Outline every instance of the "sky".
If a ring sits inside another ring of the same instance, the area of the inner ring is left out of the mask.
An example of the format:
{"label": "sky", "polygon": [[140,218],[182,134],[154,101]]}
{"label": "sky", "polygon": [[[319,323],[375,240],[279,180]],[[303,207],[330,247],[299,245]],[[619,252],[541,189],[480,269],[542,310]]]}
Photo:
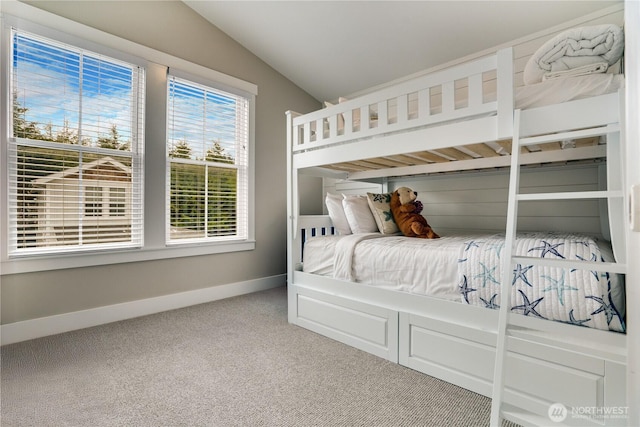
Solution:
{"label": "sky", "polygon": [[[112,126],[116,125],[121,141],[130,141],[135,130],[135,108],[136,84],[135,79],[137,66],[118,61],[25,33],[14,34],[13,85],[20,105],[28,109],[26,119],[40,124],[40,129],[51,122],[54,135],[68,123],[69,128],[77,130],[80,122],[82,138],[90,137],[94,145],[99,136],[109,136]],[[202,158],[215,141],[220,141],[227,154],[236,157],[236,103],[241,102],[236,96],[173,78],[169,82],[170,98],[168,139],[171,144],[183,139],[191,143],[193,158]]]}
{"label": "sky", "polygon": [[[44,125],[51,123],[55,131],[62,129],[66,120],[70,128],[78,130],[78,121],[82,120],[82,134],[95,140],[100,136],[108,135],[112,125],[116,125],[119,133],[123,140],[131,140],[133,115],[131,97],[134,87],[132,67],[112,60],[107,60],[97,55],[91,56],[75,50],[47,43],[38,38],[16,34],[14,38],[13,77],[13,89],[17,93],[20,104],[28,109],[26,119]],[[82,118],[78,112],[82,110]]]}

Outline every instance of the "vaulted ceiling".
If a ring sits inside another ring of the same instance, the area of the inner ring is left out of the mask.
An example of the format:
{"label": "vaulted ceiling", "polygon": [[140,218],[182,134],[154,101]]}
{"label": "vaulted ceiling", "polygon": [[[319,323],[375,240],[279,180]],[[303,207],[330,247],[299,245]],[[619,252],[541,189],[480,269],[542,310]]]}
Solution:
{"label": "vaulted ceiling", "polygon": [[482,1],[216,1],[182,0],[190,7],[318,100],[333,100],[356,93],[370,87],[403,77],[512,40],[619,3],[619,0],[599,1]]}

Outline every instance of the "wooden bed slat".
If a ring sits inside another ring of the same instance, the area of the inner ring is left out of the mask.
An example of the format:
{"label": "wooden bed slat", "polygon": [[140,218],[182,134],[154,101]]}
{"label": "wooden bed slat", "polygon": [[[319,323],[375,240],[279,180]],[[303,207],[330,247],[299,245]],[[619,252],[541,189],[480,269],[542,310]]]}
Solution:
{"label": "wooden bed slat", "polygon": [[389,157],[379,157],[381,158],[369,159],[367,160],[373,163],[378,163],[382,165],[387,167],[392,166],[406,166],[406,163],[398,161],[395,160]]}
{"label": "wooden bed slat", "polygon": [[441,148],[443,149],[434,150],[435,152],[444,154],[445,155],[453,158],[457,160],[465,160],[472,159],[473,157],[455,148]]}
{"label": "wooden bed slat", "polygon": [[580,147],[593,146],[598,145],[600,141],[600,137],[589,137],[591,138],[587,138],[575,140],[575,147]]}
{"label": "wooden bed slat", "polygon": [[422,158],[429,162],[435,162],[439,163],[446,162],[450,161],[450,160],[432,153],[430,152],[425,151],[423,152],[414,153],[410,154],[419,158]]}
{"label": "wooden bed slat", "polygon": [[363,166],[359,166],[352,163],[338,163],[340,164],[336,164],[327,166],[328,168],[333,169],[352,172],[365,171],[369,169],[368,167]]}
{"label": "wooden bed slat", "polygon": [[479,143],[481,144],[471,144],[464,147],[478,154],[482,157],[496,157],[500,155],[492,148],[485,144]]}
{"label": "wooden bed slat", "polygon": [[[437,163],[455,162],[457,160],[464,160],[500,157],[506,153],[501,154],[489,145],[484,143],[478,143],[456,148],[448,148],[422,152],[401,154],[386,157],[372,158],[335,164],[325,166],[330,169],[349,172],[359,172],[399,167],[416,166]],[[589,137],[565,143],[558,141],[525,147],[521,147],[521,154],[547,152],[597,146],[600,141],[598,137]],[[492,144],[502,147],[509,155],[511,151],[511,140],[495,141]],[[472,153],[477,153],[479,157],[474,156],[460,150],[461,147]]]}
{"label": "wooden bed slat", "polygon": [[[511,140],[504,140],[496,142],[509,154],[511,154],[511,150],[512,142]],[[531,152],[524,147],[521,147],[521,148],[520,152],[524,154]]]}
{"label": "wooden bed slat", "polygon": [[560,142],[550,142],[552,143],[548,143],[539,145],[540,149],[543,151],[549,151],[558,150],[562,148],[562,146]]}
{"label": "wooden bed slat", "polygon": [[508,154],[511,154],[511,150],[512,142],[510,141],[497,141],[496,143],[502,147]]}
{"label": "wooden bed slat", "polygon": [[424,160],[413,157],[408,155],[403,154],[401,155],[395,155],[390,158],[394,160],[401,163],[408,166],[419,164],[424,164],[425,162]]}

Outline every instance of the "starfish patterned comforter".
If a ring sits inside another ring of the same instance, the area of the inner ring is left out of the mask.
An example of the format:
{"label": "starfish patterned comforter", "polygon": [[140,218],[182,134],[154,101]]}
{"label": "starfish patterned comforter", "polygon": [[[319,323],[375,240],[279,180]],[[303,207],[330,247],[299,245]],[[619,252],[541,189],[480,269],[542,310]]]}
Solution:
{"label": "starfish patterned comforter", "polygon": [[[624,331],[623,300],[618,276],[594,271],[529,265],[525,264],[516,264],[511,277],[511,311],[530,316],[607,330]],[[465,303],[496,309],[502,304],[500,297],[501,257],[505,242],[503,238],[488,237],[468,240],[459,260],[459,290]],[[585,236],[566,234],[523,233],[518,235],[514,251],[516,255],[554,259],[577,260],[598,262],[606,260],[605,255],[594,239]]]}
{"label": "starfish patterned comforter", "polygon": [[[303,271],[394,290],[436,297],[496,309],[500,307],[501,258],[504,246],[504,236],[498,234],[452,235],[430,240],[372,233],[361,236],[323,236],[311,238],[305,243]],[[605,330],[624,331],[624,286],[619,275],[587,271],[527,265],[516,265],[511,276],[512,284],[511,311],[525,315]],[[554,233],[521,233],[516,240],[516,254],[547,258],[594,261],[612,261],[613,257],[606,243],[592,237]]]}

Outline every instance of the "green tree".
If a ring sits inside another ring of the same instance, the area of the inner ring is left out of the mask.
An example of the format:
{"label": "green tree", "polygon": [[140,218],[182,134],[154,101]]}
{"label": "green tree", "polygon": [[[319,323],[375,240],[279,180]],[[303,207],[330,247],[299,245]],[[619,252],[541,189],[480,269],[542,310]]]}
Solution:
{"label": "green tree", "polygon": [[222,146],[219,140],[217,141],[213,141],[212,147],[207,150],[205,154],[205,160],[208,161],[224,163],[234,164],[235,162],[232,156],[225,153],[225,149]]}
{"label": "green tree", "polygon": [[173,158],[184,159],[191,159],[192,153],[192,149],[186,140],[180,140],[174,145],[173,145],[169,151],[169,157]]}
{"label": "green tree", "polygon": [[115,124],[112,124],[109,132],[107,136],[103,136],[98,138],[97,143],[98,147],[103,148],[122,150],[130,150],[130,145],[129,141],[122,141]]}
{"label": "green tree", "polygon": [[55,139],[55,137],[53,133],[53,126],[51,122],[50,122],[44,126],[44,131],[43,135],[46,140],[50,141],[54,141]]}
{"label": "green tree", "polygon": [[16,92],[13,92],[13,135],[16,137],[42,140],[44,137],[35,122],[26,120],[26,114],[29,109],[21,105]]}
{"label": "green tree", "polygon": [[57,133],[54,141],[52,138],[52,141],[68,144],[78,144],[78,136],[76,131],[70,129],[68,121],[65,118],[62,130]]}

